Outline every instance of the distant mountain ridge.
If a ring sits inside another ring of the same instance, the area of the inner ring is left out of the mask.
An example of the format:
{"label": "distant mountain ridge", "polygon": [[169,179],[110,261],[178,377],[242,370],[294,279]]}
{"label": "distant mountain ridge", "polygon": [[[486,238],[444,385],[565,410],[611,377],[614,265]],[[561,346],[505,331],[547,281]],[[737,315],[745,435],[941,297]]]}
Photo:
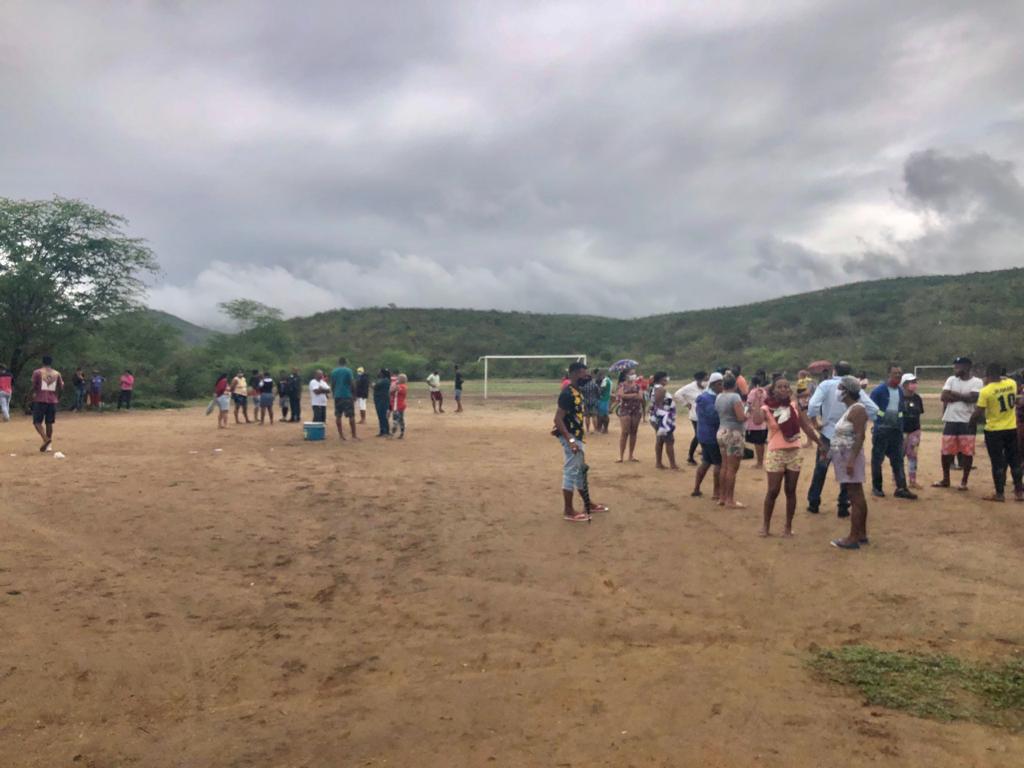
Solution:
{"label": "distant mountain ridge", "polygon": [[174,315],[160,310],[146,308],[145,313],[152,319],[172,327],[180,333],[182,341],[188,346],[199,346],[206,342],[215,332],[207,328],[192,323]]}

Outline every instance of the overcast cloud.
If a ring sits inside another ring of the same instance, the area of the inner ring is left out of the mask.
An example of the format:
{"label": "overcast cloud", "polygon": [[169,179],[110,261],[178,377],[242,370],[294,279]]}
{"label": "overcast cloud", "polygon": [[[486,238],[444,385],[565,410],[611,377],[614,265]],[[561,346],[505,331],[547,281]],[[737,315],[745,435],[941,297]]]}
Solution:
{"label": "overcast cloud", "polygon": [[582,2],[260,3],[64,3],[33,0],[0,6],[0,197],[76,196],[130,218],[132,233],[150,241],[165,272],[150,292],[150,304],[199,323],[218,324],[216,302],[243,295],[295,313],[377,304],[597,312],[624,316],[739,303],[845,282],[902,274],[963,272],[1020,265],[1024,237],[1024,3],[1014,0],[800,1]]}

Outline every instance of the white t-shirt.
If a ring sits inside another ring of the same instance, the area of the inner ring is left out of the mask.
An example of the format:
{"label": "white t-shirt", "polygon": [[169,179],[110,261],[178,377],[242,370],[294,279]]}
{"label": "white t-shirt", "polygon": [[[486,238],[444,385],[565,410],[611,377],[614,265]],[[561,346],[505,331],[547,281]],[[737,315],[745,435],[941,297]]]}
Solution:
{"label": "white t-shirt", "polygon": [[696,398],[704,391],[695,380],[677,390],[674,395],[674,400],[678,407],[686,406],[689,411],[689,417],[691,421],[697,422],[697,414],[695,406]]}
{"label": "white t-shirt", "polygon": [[311,396],[311,406],[328,406],[328,393],[317,394],[316,390],[326,387],[329,389],[326,380],[319,381],[313,378],[309,383],[309,388]]}
{"label": "white t-shirt", "polygon": [[435,374],[431,374],[426,377],[426,381],[431,392],[435,392],[439,391],[440,387],[440,377]]}
{"label": "white t-shirt", "polygon": [[[983,386],[983,381],[979,378],[973,377],[965,381],[955,376],[950,376],[946,381],[943,387],[944,391],[948,390],[958,395],[964,395],[980,392]],[[965,423],[969,422],[975,406],[971,403],[961,402],[952,402],[946,406],[943,416],[943,422],[950,422]]]}

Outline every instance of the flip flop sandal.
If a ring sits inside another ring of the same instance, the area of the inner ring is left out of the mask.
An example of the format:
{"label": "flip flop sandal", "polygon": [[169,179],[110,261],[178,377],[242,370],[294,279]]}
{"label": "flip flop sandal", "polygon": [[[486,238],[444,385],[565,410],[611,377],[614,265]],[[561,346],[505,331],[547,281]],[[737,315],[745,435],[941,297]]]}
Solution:
{"label": "flip flop sandal", "polygon": [[606,505],[593,503],[589,509],[589,513],[600,512],[608,512],[610,508]]}
{"label": "flip flop sandal", "polygon": [[590,522],[591,519],[589,515],[582,512],[572,516],[563,515],[563,520],[571,522]]}
{"label": "flip flop sandal", "polygon": [[850,550],[856,550],[860,548],[859,543],[843,543],[840,539],[830,540],[830,545],[834,547],[839,549]]}

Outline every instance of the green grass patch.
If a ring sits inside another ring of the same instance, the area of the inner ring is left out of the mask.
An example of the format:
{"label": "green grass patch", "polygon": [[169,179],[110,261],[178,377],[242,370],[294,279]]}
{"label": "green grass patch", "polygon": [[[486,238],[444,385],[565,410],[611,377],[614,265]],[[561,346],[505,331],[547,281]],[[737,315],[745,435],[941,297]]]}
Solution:
{"label": "green grass patch", "polygon": [[1024,656],[998,662],[975,662],[947,655],[884,651],[861,645],[853,645],[834,650],[817,651],[808,663],[819,679],[857,689],[865,698],[866,704],[905,711],[917,716],[947,722],[963,720],[1020,731],[1024,729]]}

